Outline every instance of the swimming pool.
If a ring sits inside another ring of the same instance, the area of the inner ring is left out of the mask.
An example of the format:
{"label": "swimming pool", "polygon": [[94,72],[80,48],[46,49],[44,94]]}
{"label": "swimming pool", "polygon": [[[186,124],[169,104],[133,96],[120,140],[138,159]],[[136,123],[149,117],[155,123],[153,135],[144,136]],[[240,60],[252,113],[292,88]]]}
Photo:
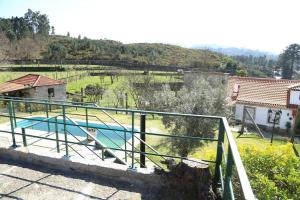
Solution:
{"label": "swimming pool", "polygon": [[[96,138],[101,142],[108,147],[113,148],[117,148],[121,147],[125,144],[124,137],[125,137],[124,128],[120,126],[110,125],[99,124],[97,123],[89,122],[88,124],[89,128],[93,128],[96,129]],[[48,133],[48,122],[40,122],[40,120],[43,120],[47,118],[45,117],[33,117],[29,119],[31,120],[22,120],[17,122],[17,127],[21,128],[26,127],[29,129],[39,130],[42,131],[47,131]],[[86,137],[86,133],[78,127],[76,126],[72,126],[74,125],[70,120],[66,120],[66,130],[70,132],[74,135],[77,136]],[[63,121],[62,119],[57,119],[58,123],[57,125],[58,127],[58,133],[63,134],[64,134],[63,124],[59,124],[64,122]],[[49,126],[50,132],[55,132],[55,123],[49,123]],[[81,121],[77,121],[75,120],[78,125],[82,126],[86,126],[86,122]],[[127,141],[131,139],[131,133],[127,131],[126,135],[126,139]],[[52,118],[48,121],[52,122],[55,122],[55,118]],[[114,131],[112,130],[104,130],[108,128],[110,129],[114,129]],[[131,128],[127,128],[127,130],[131,131]],[[34,125],[29,127],[28,127],[29,125]],[[35,125],[34,126],[35,123],[39,123]]]}

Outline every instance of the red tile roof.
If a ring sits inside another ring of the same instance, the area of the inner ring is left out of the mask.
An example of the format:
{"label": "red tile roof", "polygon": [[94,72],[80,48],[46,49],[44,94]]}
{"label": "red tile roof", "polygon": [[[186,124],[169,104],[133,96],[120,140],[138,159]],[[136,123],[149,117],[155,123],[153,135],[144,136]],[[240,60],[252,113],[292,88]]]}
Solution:
{"label": "red tile roof", "polygon": [[21,90],[26,88],[25,86],[20,84],[10,83],[7,82],[0,85],[0,93],[8,93],[6,92]]}
{"label": "red tile roof", "polygon": [[[288,90],[292,87],[296,88],[300,86],[300,80],[289,80],[279,79],[263,78],[245,77],[241,77],[233,76],[229,77],[228,84],[228,95],[230,98],[232,104],[237,103],[254,105],[270,107],[283,108],[287,108],[287,100]],[[238,88],[238,94],[236,94],[236,88]]]}
{"label": "red tile roof", "polygon": [[8,81],[0,85],[0,93],[4,93],[8,92],[15,91],[27,88],[37,87],[55,85],[59,85],[64,84],[64,82],[60,80],[57,80],[51,79],[45,76],[34,74],[30,74],[23,76],[13,80]]}

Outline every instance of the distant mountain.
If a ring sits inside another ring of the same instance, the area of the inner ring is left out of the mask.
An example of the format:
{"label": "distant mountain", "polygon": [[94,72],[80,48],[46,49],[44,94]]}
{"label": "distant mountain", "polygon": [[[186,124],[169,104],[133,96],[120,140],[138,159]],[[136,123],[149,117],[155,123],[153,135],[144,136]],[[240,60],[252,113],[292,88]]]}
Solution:
{"label": "distant mountain", "polygon": [[192,46],[192,48],[201,49],[207,49],[216,52],[226,55],[231,56],[248,56],[253,55],[251,56],[257,57],[267,55],[265,56],[275,59],[279,56],[273,53],[264,51],[249,49],[245,48],[227,47],[223,47],[216,45],[195,45],[197,46]]}

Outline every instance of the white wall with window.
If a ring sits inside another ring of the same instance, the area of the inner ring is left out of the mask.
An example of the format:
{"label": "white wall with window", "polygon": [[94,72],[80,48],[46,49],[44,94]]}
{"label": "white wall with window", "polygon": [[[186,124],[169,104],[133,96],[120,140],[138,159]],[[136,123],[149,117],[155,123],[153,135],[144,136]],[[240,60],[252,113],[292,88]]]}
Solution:
{"label": "white wall with window", "polygon": [[[275,113],[275,112],[280,109],[267,107],[252,106],[242,105],[244,104],[236,104],[235,113],[235,119],[238,120],[242,121],[243,117],[244,107],[245,106],[248,108],[250,107],[251,109],[250,113],[252,114],[254,111],[254,119],[257,124],[260,125],[271,127],[273,127],[273,120]],[[279,127],[282,129],[286,129],[286,123],[288,122],[293,123],[292,110],[288,109],[281,109],[282,114],[280,118],[279,123],[276,123],[275,127]],[[270,109],[272,112],[272,114],[270,114]]]}

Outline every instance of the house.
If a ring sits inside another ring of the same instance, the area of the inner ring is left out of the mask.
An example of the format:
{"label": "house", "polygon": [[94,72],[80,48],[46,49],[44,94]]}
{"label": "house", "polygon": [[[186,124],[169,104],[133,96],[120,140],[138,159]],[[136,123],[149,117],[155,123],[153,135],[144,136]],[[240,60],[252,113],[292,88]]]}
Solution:
{"label": "house", "polygon": [[66,100],[66,85],[63,81],[59,80],[55,80],[47,77],[45,76],[34,74],[29,74],[24,76],[23,76],[13,80],[8,81],[4,83],[0,84],[0,95],[17,97],[32,98],[42,99],[61,100]]}
{"label": "house", "polygon": [[293,124],[293,123],[297,108],[300,104],[300,80],[291,80],[277,79],[265,78],[243,77],[232,76],[228,78],[228,93],[229,101],[233,108],[234,114],[236,120],[242,121],[245,115],[245,121],[250,116],[245,114],[245,107],[253,118],[256,124],[266,127],[273,127],[275,115],[277,111],[277,117],[280,116],[279,120],[275,120],[275,127],[282,129],[286,129],[287,123]]}

